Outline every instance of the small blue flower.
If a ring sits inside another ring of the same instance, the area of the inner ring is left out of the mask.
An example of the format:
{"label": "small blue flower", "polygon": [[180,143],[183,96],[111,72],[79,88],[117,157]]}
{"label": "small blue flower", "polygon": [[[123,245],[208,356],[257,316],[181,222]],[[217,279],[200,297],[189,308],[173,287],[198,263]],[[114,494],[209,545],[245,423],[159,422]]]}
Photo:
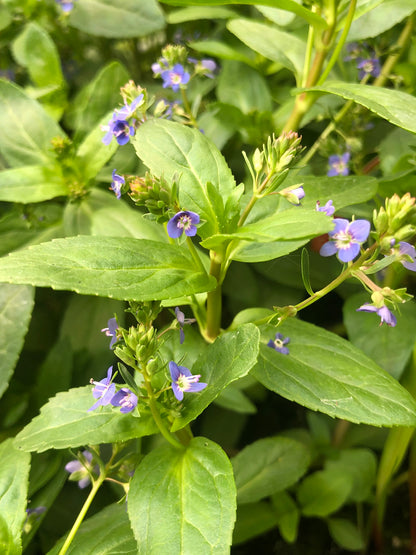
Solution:
{"label": "small blue flower", "polygon": [[120,405],[121,409],[120,412],[124,414],[128,413],[134,410],[138,403],[138,398],[130,389],[126,388],[122,388],[111,398],[111,404],[116,407]]}
{"label": "small blue flower", "polygon": [[298,201],[298,202],[294,204],[298,204],[302,198],[303,199],[305,197],[305,193],[302,185],[290,191],[290,193],[296,197]]}
{"label": "small blue flower", "polygon": [[177,321],[180,327],[180,344],[183,344],[185,337],[183,326],[185,325],[194,323],[196,320],[192,318],[185,318],[185,316],[183,312],[177,307],[175,308],[175,313]]}
{"label": "small blue flower", "polygon": [[399,260],[405,268],[412,271],[416,271],[416,250],[414,246],[406,242],[399,242],[399,254],[403,256],[409,257],[413,260],[411,261],[404,259]]}
{"label": "small blue flower", "polygon": [[337,254],[339,260],[345,263],[353,260],[360,253],[360,245],[367,240],[370,230],[370,223],[365,220],[357,220],[350,222],[348,220],[340,218],[336,218],[332,221],[335,223],[335,229],[329,232],[329,241],[324,244],[320,250],[320,254],[325,257]]}
{"label": "small blue flower", "polygon": [[[135,132],[134,126],[129,124],[126,120],[121,120],[114,118],[114,113],[112,118],[107,126],[102,126],[102,130],[107,131],[107,132],[103,138],[102,141],[105,145],[109,145],[113,137],[115,137],[119,145],[124,145],[128,143],[130,139],[130,136],[134,136]],[[134,120],[131,122],[134,123]]]}
{"label": "small blue flower", "polygon": [[198,383],[201,376],[199,375],[192,375],[189,369],[182,366],[178,366],[175,362],[171,361],[169,364],[169,368],[172,381],[171,387],[177,400],[182,401],[185,393],[192,392],[198,392],[204,389],[208,385],[205,383]]}
{"label": "small blue flower", "polygon": [[118,200],[119,199],[121,198],[121,191],[122,187],[125,183],[125,179],[121,176],[116,173],[116,169],[114,169],[112,173],[112,180],[111,187],[110,187],[114,192]]}
{"label": "small blue flower", "polygon": [[151,67],[155,77],[158,77],[161,73],[163,71],[169,68],[169,64],[167,60],[165,58],[161,58],[160,61],[152,64]]}
{"label": "small blue flower", "polygon": [[30,533],[31,530],[36,521],[38,521],[40,515],[44,513],[47,509],[45,506],[38,506],[40,507],[32,508],[27,508],[26,511],[26,517],[25,521],[23,525],[23,530],[26,534]]}
{"label": "small blue flower", "polygon": [[73,10],[75,0],[55,0],[58,5],[60,5],[61,8],[64,13],[68,13]]}
{"label": "small blue flower", "polygon": [[345,176],[349,174],[348,163],[350,159],[350,152],[346,152],[341,155],[331,155],[328,160],[330,168],[327,173],[327,176],[338,176],[340,175]]}
{"label": "small blue flower", "polygon": [[279,333],[276,333],[275,338],[275,340],[269,340],[268,344],[266,345],[270,347],[282,354],[287,355],[289,354],[289,350],[285,345],[289,343],[290,342],[290,338],[288,337],[284,338],[283,334]]}
{"label": "small blue flower", "polygon": [[90,484],[91,480],[90,474],[93,473],[98,474],[99,470],[98,466],[93,466],[92,462],[93,456],[91,452],[85,449],[80,456],[80,460],[76,459],[69,462],[65,465],[65,470],[70,473],[69,480],[78,482],[78,486],[82,489],[86,487]]}
{"label": "small blue flower", "polygon": [[111,337],[111,339],[109,347],[111,350],[114,344],[117,340],[117,333],[118,325],[115,317],[109,319],[107,325],[109,326],[106,328],[101,329],[101,332],[105,332],[106,336]]}
{"label": "small blue flower", "polygon": [[197,232],[196,225],[199,223],[200,219],[199,215],[193,212],[189,211],[180,211],[168,221],[167,226],[168,235],[172,238],[179,238],[184,231],[187,236],[195,236]]}
{"label": "small blue flower", "polygon": [[117,119],[122,120],[126,120],[130,118],[134,115],[135,111],[142,101],[145,95],[141,94],[133,100],[131,104],[127,104],[125,101],[125,105],[121,108],[115,110],[115,114],[117,115]]}
{"label": "small blue flower", "polygon": [[110,404],[111,400],[115,393],[115,384],[111,383],[112,373],[112,366],[110,366],[107,373],[107,377],[99,382],[93,380],[89,383],[96,385],[95,386],[92,391],[92,393],[95,399],[98,399],[94,405],[88,409],[88,412],[94,410],[100,406],[105,406]]}
{"label": "small blue flower", "polygon": [[357,61],[357,69],[360,69],[359,75],[359,79],[363,79],[366,75],[370,75],[374,77],[378,77],[381,72],[381,67],[380,60],[376,57],[364,59],[358,58]]}
{"label": "small blue flower", "polygon": [[316,211],[319,211],[324,213],[328,216],[332,216],[335,212],[335,208],[332,203],[334,202],[332,200],[328,200],[326,204],[322,207],[321,208],[320,203],[318,200],[316,203]]}
{"label": "small blue flower", "polygon": [[366,303],[356,310],[359,311],[376,312],[381,319],[380,326],[385,323],[389,326],[393,327],[397,325],[397,320],[393,313],[384,305],[380,307],[377,307],[374,305]]}
{"label": "small blue flower", "polygon": [[184,67],[180,64],[175,64],[172,68],[166,69],[162,71],[160,75],[163,80],[163,88],[167,88],[170,87],[175,92],[179,91],[180,86],[188,83],[190,79],[190,74],[185,71]]}

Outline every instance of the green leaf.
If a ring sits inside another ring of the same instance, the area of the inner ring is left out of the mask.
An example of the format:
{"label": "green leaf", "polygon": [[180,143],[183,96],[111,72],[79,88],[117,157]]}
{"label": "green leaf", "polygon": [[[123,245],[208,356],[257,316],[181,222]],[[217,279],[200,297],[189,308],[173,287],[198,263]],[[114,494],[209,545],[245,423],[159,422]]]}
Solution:
{"label": "green leaf", "polygon": [[252,403],[250,399],[240,390],[236,388],[231,385],[223,390],[215,400],[214,403],[219,406],[229,410],[244,414],[253,414],[257,412],[256,406]]}
{"label": "green leaf", "polygon": [[34,292],[33,288],[27,286],[0,284],[0,328],[2,332],[0,336],[0,397],[6,389],[23,346],[24,338],[28,329],[34,302]]}
{"label": "green leaf", "polygon": [[225,61],[222,65],[217,87],[217,97],[220,102],[226,103],[234,105],[246,114],[254,110],[263,111],[267,110],[272,111],[272,101],[271,94],[266,81],[262,75],[254,69],[238,61]]}
{"label": "green leaf", "polygon": [[102,407],[90,412],[86,412],[94,403],[91,386],[86,386],[59,393],[43,406],[39,415],[32,420],[16,437],[14,441],[15,447],[23,451],[31,451],[42,452],[51,448],[60,449],[85,445],[118,442],[153,434],[157,432],[157,428],[150,413],[143,408],[138,419],[130,414],[121,414],[119,410],[110,406]]}
{"label": "green leaf", "polygon": [[310,240],[308,239],[289,241],[281,241],[265,243],[258,243],[254,242],[246,243],[241,243],[233,254],[232,259],[237,261],[250,263],[267,261],[282,257],[296,250],[307,243]]}
{"label": "green leaf", "polygon": [[414,133],[416,132],[416,98],[409,94],[401,91],[368,85],[348,83],[337,81],[330,81],[323,85],[301,90],[317,91],[328,93],[340,96],[346,99],[350,99],[366,108],[395,125]]}
{"label": "green leaf", "polygon": [[327,232],[333,229],[333,220],[323,213],[315,210],[301,209],[294,207],[293,208],[279,212],[261,220],[241,227],[233,233],[229,234],[214,235],[201,242],[201,245],[209,249],[214,249],[223,243],[231,240],[248,241],[253,241],[263,243],[278,241],[290,241],[302,239],[308,239]]}
{"label": "green leaf", "polygon": [[252,57],[249,56],[247,52],[244,52],[230,45],[224,43],[218,40],[203,40],[201,41],[194,41],[189,43],[190,47],[198,52],[214,56],[220,59],[238,61],[252,67],[256,67],[254,52]]}
{"label": "green leaf", "polygon": [[[125,555],[137,555],[137,544],[133,534],[124,504],[112,504],[97,513],[92,517],[83,522],[71,544],[66,552],[68,555],[87,554],[113,555],[117,553]],[[62,538],[47,555],[58,555],[66,538]]]}
{"label": "green leaf", "polygon": [[227,19],[231,17],[234,17],[238,14],[233,10],[224,7],[196,6],[191,6],[186,8],[176,10],[171,12],[166,15],[166,19],[169,24],[176,24],[191,21],[206,19],[212,20],[215,19]]}
{"label": "green leaf", "polygon": [[333,206],[338,210],[347,206],[363,203],[373,198],[377,192],[378,182],[374,177],[368,176],[337,176],[333,177],[321,176],[297,175],[289,172],[288,178],[285,181],[285,185],[294,185],[302,182],[305,193],[305,197],[302,200],[302,206],[306,208],[314,209],[318,200],[323,207],[328,200],[333,200]]}
{"label": "green leaf", "polygon": [[346,519],[330,518],[327,521],[330,534],[336,543],[344,549],[355,551],[362,551],[365,547],[365,542],[359,530],[355,524]]}
{"label": "green leaf", "polygon": [[332,470],[322,470],[314,473],[305,478],[300,485],[297,492],[298,501],[301,507],[302,515],[309,516],[325,517],[339,509],[346,501],[352,486],[352,480],[350,474],[343,474],[338,471]]}
{"label": "green leaf", "polygon": [[68,189],[64,182],[62,175],[58,167],[47,167],[39,165],[33,166],[24,166],[7,170],[0,172],[0,201],[22,203],[26,204],[45,201],[60,196],[68,196]]}
{"label": "green leaf", "polygon": [[413,351],[416,339],[416,317],[415,304],[412,300],[400,307],[401,314],[397,314],[397,324],[394,328],[386,325],[379,326],[380,320],[377,315],[356,311],[360,306],[371,301],[368,293],[359,293],[350,297],[345,303],[343,308],[344,320],[348,335],[352,343],[388,372],[396,379],[400,378]]}
{"label": "green leaf", "polygon": [[[312,25],[319,27],[326,27],[327,25],[324,19],[318,15],[292,0],[262,0],[262,5],[273,7],[292,12],[303,18]],[[163,3],[176,6],[184,6],[197,5],[201,6],[228,5],[238,4],[257,5],[259,0],[161,0]]]}
{"label": "green leaf", "polygon": [[231,383],[247,374],[257,360],[259,336],[257,328],[252,324],[245,324],[233,332],[223,334],[201,354],[192,367],[192,374],[201,374],[201,381],[208,384],[207,388],[196,394],[186,396],[181,414],[173,422],[171,430],[175,431],[181,429],[193,420]]}
{"label": "green leaf", "polygon": [[45,87],[55,84],[60,86],[64,84],[64,79],[62,74],[58,52],[52,39],[46,31],[35,23],[31,21],[15,40],[12,45],[12,51],[15,58],[19,64],[27,69],[33,83],[39,87]]}
{"label": "green leaf", "polygon": [[285,397],[311,409],[353,422],[381,426],[414,426],[416,421],[416,404],[414,399],[399,383],[348,341],[319,327],[296,319],[291,319],[284,322],[277,330],[285,336],[290,337],[289,355],[282,355],[266,345],[267,340],[275,338],[276,328],[269,326],[262,327],[262,340],[258,364],[253,368],[252,373],[265,387]]}
{"label": "green leaf", "polygon": [[[414,0],[379,0],[378,4],[368,11],[359,17],[354,19],[348,34],[348,42],[365,39],[371,37],[376,37],[388,30],[416,11]],[[342,29],[346,23],[341,20],[338,29]]]}
{"label": "green leaf", "polygon": [[9,439],[0,444],[0,514],[2,518],[0,522],[0,548],[2,554],[9,555],[21,553],[21,534],[26,515],[25,511],[26,507],[27,492],[30,464],[30,455],[25,453],[21,453],[13,447],[12,439]]}
{"label": "green leaf", "polygon": [[300,512],[296,504],[288,493],[284,491],[282,491],[272,496],[272,503],[278,518],[277,525],[282,536],[287,543],[294,543],[297,537],[300,517]]}
{"label": "green leaf", "polygon": [[350,474],[352,481],[352,488],[349,495],[349,500],[355,503],[359,503],[372,500],[377,468],[377,459],[373,451],[363,448],[355,449],[344,449],[340,451],[338,457],[333,459],[328,459],[325,463],[325,469],[329,469],[340,474]]}
{"label": "green leaf", "polygon": [[154,450],[144,458],[136,470],[130,485],[128,500],[128,510],[132,528],[137,541],[137,554],[160,553],[209,553],[223,554],[229,552],[236,511],[235,488],[231,465],[229,459],[218,445],[207,439],[198,437],[192,439],[186,449],[180,450],[165,445]]}
{"label": "green leaf", "polygon": [[258,502],[258,503],[239,505],[237,511],[237,520],[233,535],[233,546],[243,543],[270,530],[274,529],[278,523],[278,518],[274,509],[269,502]]}
{"label": "green leaf", "polygon": [[[206,237],[227,227],[230,215],[224,209],[225,204],[236,196],[237,190],[233,176],[222,155],[212,142],[200,132],[177,123],[160,119],[149,121],[140,126],[132,141],[138,155],[151,172],[158,176],[163,175],[168,181],[179,177],[179,199],[182,209],[194,211],[200,215],[203,225],[198,226],[198,234],[202,237]],[[211,184],[211,192],[217,192],[215,199],[210,195],[208,184]],[[218,206],[221,199],[222,206]]]}
{"label": "green leaf", "polygon": [[118,62],[111,62],[99,71],[93,80],[84,88],[80,92],[76,97],[72,105],[69,109],[68,119],[72,127],[76,129],[76,137],[82,136],[93,129],[107,113],[113,110],[122,103],[119,89],[129,81],[129,74],[124,66]]}
{"label": "green leaf", "polygon": [[228,30],[235,35],[245,44],[263,56],[280,64],[294,73],[298,76],[302,75],[306,47],[304,42],[291,32],[291,34],[281,30],[274,26],[246,19],[232,19],[227,25]]}
{"label": "green leaf", "polygon": [[247,446],[235,456],[232,460],[237,491],[237,499],[239,504],[252,503],[285,489],[297,482],[305,474],[310,462],[310,454],[304,445],[292,439],[283,437],[275,437],[261,439]]}
{"label": "green leaf", "polygon": [[2,106],[0,113],[0,128],[14,131],[10,133],[2,133],[0,137],[0,152],[10,166],[22,166],[40,164],[49,164],[54,159],[50,141],[56,136],[65,137],[65,133],[37,102],[31,99],[17,86],[4,80],[0,80],[0,102]]}
{"label": "green leaf", "polygon": [[109,38],[119,38],[123,39],[137,37],[142,37],[163,29],[165,24],[163,14],[156,0],[78,0],[69,17],[69,24],[74,27],[88,34]]}
{"label": "green leaf", "polygon": [[104,296],[122,300],[158,300],[212,290],[216,285],[216,279],[195,269],[191,256],[183,249],[175,245],[170,245],[148,240],[119,237],[78,236],[64,239],[58,239],[9,254],[0,260],[0,281],[49,287],[60,290],[73,290],[81,294]]}

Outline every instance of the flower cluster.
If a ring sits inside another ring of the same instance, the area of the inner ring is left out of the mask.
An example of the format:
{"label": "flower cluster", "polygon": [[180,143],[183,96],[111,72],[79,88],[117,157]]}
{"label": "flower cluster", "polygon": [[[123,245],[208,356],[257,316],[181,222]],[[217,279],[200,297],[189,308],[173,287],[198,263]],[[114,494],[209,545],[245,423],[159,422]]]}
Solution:
{"label": "flower cluster", "polygon": [[116,385],[112,381],[113,366],[109,366],[107,373],[107,377],[98,382],[91,380],[91,384],[95,385],[92,391],[94,398],[97,399],[93,406],[88,409],[88,412],[95,410],[100,406],[105,406],[110,404],[115,407],[121,407],[120,412],[124,413],[132,412],[138,404],[138,398],[132,391],[127,388],[121,388],[116,394]]}
{"label": "flower cluster", "polygon": [[147,103],[147,95],[145,91],[139,87],[136,87],[133,82],[130,82],[121,89],[121,91],[124,101],[123,107],[115,109],[108,124],[100,128],[106,133],[101,141],[108,146],[114,137],[119,145],[124,145],[128,143],[131,137],[135,135],[135,130],[139,122],[143,120],[146,111]]}
{"label": "flower cluster", "polygon": [[207,59],[199,61],[193,58],[188,58],[186,49],[182,46],[178,45],[168,45],[162,51],[162,56],[151,66],[154,76],[162,78],[163,82],[163,88],[170,88],[175,92],[185,88],[193,76],[200,75],[213,78],[216,67],[216,63],[212,60]]}

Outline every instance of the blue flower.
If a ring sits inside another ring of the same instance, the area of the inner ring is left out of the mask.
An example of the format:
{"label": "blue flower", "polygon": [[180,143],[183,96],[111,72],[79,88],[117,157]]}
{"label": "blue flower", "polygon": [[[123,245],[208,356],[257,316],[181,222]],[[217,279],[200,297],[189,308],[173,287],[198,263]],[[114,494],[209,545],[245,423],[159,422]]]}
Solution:
{"label": "blue flower", "polygon": [[334,201],[330,200],[329,199],[325,205],[321,207],[319,201],[316,202],[316,211],[319,211],[324,213],[328,216],[332,216],[335,212],[335,208],[332,203]]}
{"label": "blue flower", "polygon": [[125,101],[125,104],[122,108],[114,110],[118,120],[119,119],[122,120],[126,120],[134,115],[136,109],[142,101],[145,95],[141,94],[133,100],[131,104],[127,104]]}
{"label": "blue flower", "polygon": [[92,472],[98,474],[99,470],[98,466],[93,466],[92,462],[93,456],[91,452],[85,449],[80,456],[80,460],[76,459],[69,462],[65,465],[65,470],[70,473],[69,480],[72,481],[78,481],[78,486],[82,489],[86,487],[90,484],[91,480],[91,476],[90,476]]}
{"label": "blue flower", "polygon": [[134,136],[135,130],[133,126],[129,124],[126,120],[112,119],[107,126],[102,128],[107,131],[106,135],[103,137],[102,142],[107,145],[111,142],[112,138],[115,137],[119,145],[124,145],[128,143],[130,139],[130,136]]}
{"label": "blue flower", "polygon": [[360,245],[367,240],[370,230],[370,223],[365,220],[357,220],[350,222],[348,220],[340,218],[336,218],[332,221],[335,223],[335,229],[329,232],[329,241],[324,244],[320,250],[320,254],[325,257],[337,254],[339,260],[345,263],[353,260],[360,253]]}
{"label": "blue flower", "polygon": [[64,13],[68,13],[73,10],[74,4],[74,0],[55,0],[57,4],[59,4],[61,8]]}
{"label": "blue flower", "polygon": [[199,215],[193,212],[189,211],[180,211],[168,221],[167,226],[168,235],[172,238],[179,238],[184,231],[187,236],[195,236],[197,232],[196,225],[199,223],[200,219]]}
{"label": "blue flower", "polygon": [[180,344],[183,344],[185,337],[184,331],[183,330],[183,326],[185,325],[194,323],[196,320],[192,318],[185,318],[185,316],[183,312],[177,307],[175,308],[175,313],[177,321],[180,327]]}
{"label": "blue flower", "polygon": [[169,68],[169,64],[166,58],[160,58],[160,61],[152,64],[151,67],[155,77],[160,76],[161,72]]}
{"label": "blue flower", "polygon": [[138,398],[130,389],[126,388],[122,388],[111,398],[111,404],[116,407],[120,405],[121,409],[120,412],[124,414],[128,413],[134,410],[138,403]]}
{"label": "blue flower", "polygon": [[160,75],[163,80],[163,88],[171,87],[174,92],[178,91],[181,85],[184,85],[188,83],[190,79],[190,74],[185,71],[184,67],[180,64],[176,64],[171,68],[162,70]]}
{"label": "blue flower", "polygon": [[359,74],[359,78],[362,79],[367,75],[370,75],[374,77],[378,77],[381,73],[381,69],[380,60],[376,57],[364,59],[358,58],[357,61],[357,67],[360,71]]}
{"label": "blue flower", "polygon": [[290,342],[290,338],[288,337],[284,338],[283,334],[279,333],[276,333],[275,338],[275,340],[269,340],[268,344],[266,345],[272,348],[278,352],[285,355],[289,354],[289,350],[285,345],[289,343]]}
{"label": "blue flower", "polygon": [[[301,199],[305,198],[305,193],[303,187],[304,186],[300,186],[296,188],[291,190],[290,193],[287,198],[288,198],[289,202],[293,202],[292,203],[297,205],[299,204]],[[292,201],[290,197],[290,196],[293,196]]]}
{"label": "blue flower", "polygon": [[118,325],[115,317],[109,319],[107,325],[109,326],[106,328],[101,329],[101,332],[105,332],[106,336],[110,337],[112,338],[110,342],[109,348],[111,349],[116,341],[117,341],[117,333]]}
{"label": "blue flower", "polygon": [[125,183],[125,181],[124,177],[120,176],[121,175],[116,174],[116,169],[114,169],[112,173],[112,180],[111,187],[110,187],[114,192],[116,195],[117,199],[121,199],[121,191],[122,187]]}
{"label": "blue flower", "polygon": [[400,260],[400,261],[405,268],[412,271],[416,271],[416,250],[414,246],[406,242],[399,242],[399,254],[403,256],[410,257],[412,261],[407,260],[404,258]]}
{"label": "blue flower", "polygon": [[88,412],[94,410],[100,406],[104,406],[110,404],[111,400],[115,393],[115,384],[111,383],[112,373],[112,366],[110,366],[107,373],[107,377],[99,382],[93,380],[89,383],[96,384],[92,391],[94,398],[98,400],[93,406],[88,409]]}
{"label": "blue flower", "polygon": [[199,375],[192,375],[189,369],[182,366],[178,366],[175,362],[171,361],[169,364],[169,368],[172,381],[172,389],[177,400],[182,401],[185,393],[192,392],[198,392],[204,389],[208,385],[205,383],[198,383],[201,376]]}
{"label": "blue flower", "polygon": [[340,175],[345,176],[349,174],[348,163],[350,159],[350,152],[346,152],[341,155],[331,155],[328,160],[330,168],[327,173],[327,176],[338,176]]}
{"label": "blue flower", "polygon": [[380,325],[385,323],[389,326],[393,327],[397,325],[397,320],[393,313],[384,305],[380,307],[377,307],[374,305],[366,303],[356,310],[359,311],[376,312],[381,320]]}
{"label": "blue flower", "polygon": [[32,508],[27,508],[26,511],[26,517],[25,521],[23,525],[23,530],[27,535],[32,529],[32,528],[36,521],[38,521],[40,515],[44,513],[47,509],[45,506],[38,506],[40,507]]}

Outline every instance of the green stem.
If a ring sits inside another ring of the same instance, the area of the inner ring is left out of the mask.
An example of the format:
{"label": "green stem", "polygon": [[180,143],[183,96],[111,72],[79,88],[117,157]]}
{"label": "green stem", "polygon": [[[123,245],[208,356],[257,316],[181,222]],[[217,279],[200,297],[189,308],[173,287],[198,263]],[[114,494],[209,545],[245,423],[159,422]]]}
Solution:
{"label": "green stem", "polygon": [[321,75],[319,79],[316,84],[319,85],[324,83],[332,68],[334,66],[343,47],[350,29],[353,19],[356,7],[357,0],[351,0],[345,24],[340,39],[337,44],[328,62],[327,66]]}
{"label": "green stem", "polygon": [[196,265],[201,271],[202,273],[206,274],[206,270],[202,262],[194,245],[190,237],[188,235],[186,238],[186,243],[194,261],[195,261]]}
{"label": "green stem", "polygon": [[358,269],[375,249],[377,247],[377,243],[375,243],[365,251],[356,262],[347,267],[341,274],[321,290],[315,293],[303,301],[302,301],[293,307],[298,311],[309,306],[333,290],[337,287],[344,281],[348,278],[351,277],[351,273]]}
{"label": "green stem", "polygon": [[[310,66],[312,55],[314,39],[315,34],[315,30],[313,26],[309,26],[306,51],[305,56],[303,74],[301,84],[302,87],[305,87],[307,82]],[[316,12],[316,6],[312,6],[312,11]]]}
{"label": "green stem", "polygon": [[149,405],[152,415],[159,430],[162,435],[170,444],[176,448],[183,449],[184,445],[172,434],[166,427],[157,407],[157,403],[156,402],[148,373],[146,368],[143,368],[141,372],[144,378],[144,381],[148,396]]}
{"label": "green stem", "polygon": [[79,514],[66,539],[60,551],[59,550],[59,555],[65,555],[73,540],[75,535],[77,532],[96,494],[104,481],[106,477],[105,473],[100,473],[100,475],[94,483],[90,492]]}
{"label": "green stem", "polygon": [[199,127],[197,122],[192,112],[190,104],[188,98],[186,94],[186,90],[183,88],[181,88],[181,94],[185,110],[193,127],[197,128],[198,129]]}
{"label": "green stem", "polygon": [[213,342],[220,333],[221,320],[222,304],[221,275],[222,261],[216,252],[210,251],[211,259],[210,275],[214,276],[217,280],[217,286],[215,290],[209,292],[207,296],[207,321],[204,336],[208,341]]}

